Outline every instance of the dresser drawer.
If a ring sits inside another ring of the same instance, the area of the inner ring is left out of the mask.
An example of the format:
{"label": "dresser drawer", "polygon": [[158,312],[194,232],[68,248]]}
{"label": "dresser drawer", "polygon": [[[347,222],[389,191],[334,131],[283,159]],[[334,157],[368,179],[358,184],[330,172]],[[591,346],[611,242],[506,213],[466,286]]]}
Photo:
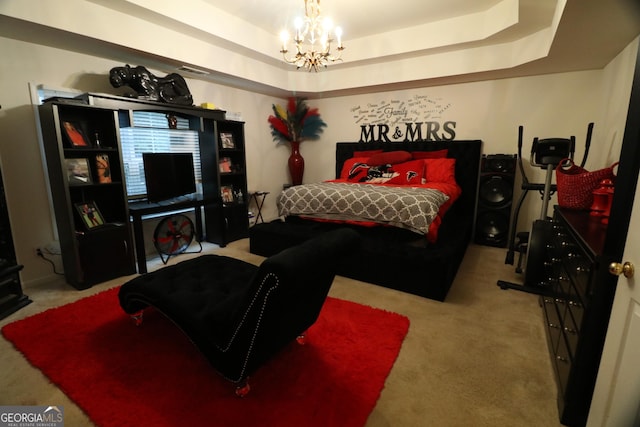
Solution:
{"label": "dresser drawer", "polygon": [[555,302],[552,297],[543,297],[543,305],[545,317],[545,322],[547,329],[549,344],[552,352],[555,352],[562,333],[562,325],[560,321],[560,316],[557,310]]}
{"label": "dresser drawer", "polygon": [[582,321],[584,317],[584,306],[581,300],[575,295],[571,298],[570,298],[568,302],[569,312],[570,312],[578,333],[581,329]]}
{"label": "dresser drawer", "polygon": [[581,325],[584,312],[584,302],[582,297],[578,293],[571,280],[567,276],[565,272],[558,279],[558,289],[565,301],[565,303],[573,318],[574,323],[579,331]]}
{"label": "dresser drawer", "polygon": [[578,343],[579,335],[579,330],[574,320],[570,311],[569,306],[563,315],[563,333],[566,339],[569,353],[572,358],[575,358]]}
{"label": "dresser drawer", "polygon": [[560,339],[558,345],[555,355],[555,359],[556,369],[558,376],[558,380],[560,388],[561,395],[564,396],[566,391],[572,364],[572,359],[569,353],[568,346],[564,338],[564,334],[563,333]]}
{"label": "dresser drawer", "polygon": [[572,253],[566,260],[564,264],[567,273],[578,293],[583,298],[588,298],[590,293],[589,284],[591,281],[591,266],[593,265],[593,261],[581,253]]}

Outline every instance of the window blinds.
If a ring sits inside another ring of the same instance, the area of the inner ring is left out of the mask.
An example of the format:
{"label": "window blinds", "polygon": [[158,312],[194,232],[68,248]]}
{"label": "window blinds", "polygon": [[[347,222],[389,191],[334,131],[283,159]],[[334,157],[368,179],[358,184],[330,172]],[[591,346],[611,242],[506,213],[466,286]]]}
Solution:
{"label": "window blinds", "polygon": [[177,129],[169,129],[167,118],[161,113],[133,111],[133,127],[124,127],[120,129],[122,154],[126,179],[126,189],[129,198],[138,198],[146,196],[146,189],[142,153],[148,152],[159,153],[192,153],[194,161],[194,170],[197,187],[201,181],[200,160],[198,131],[189,130],[189,123],[187,119],[177,117]]}

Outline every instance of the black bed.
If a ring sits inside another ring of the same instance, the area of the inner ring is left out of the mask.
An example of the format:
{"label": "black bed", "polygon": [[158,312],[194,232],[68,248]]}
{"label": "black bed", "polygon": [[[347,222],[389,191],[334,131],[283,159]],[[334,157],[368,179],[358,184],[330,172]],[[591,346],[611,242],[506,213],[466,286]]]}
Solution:
{"label": "black bed", "polygon": [[321,222],[292,216],[253,226],[250,230],[250,251],[261,256],[269,256],[309,239],[318,234],[340,227],[351,227],[362,236],[362,249],[351,257],[351,262],[338,273],[343,276],[444,302],[471,239],[474,222],[482,144],[480,140],[464,141],[450,141],[387,143],[382,142],[374,143],[340,142],[336,144],[336,177],[340,176],[343,163],[353,156],[354,151],[382,149],[386,151],[432,151],[448,149],[447,157],[456,159],[456,180],[462,191],[460,197],[451,207],[443,219],[436,242],[430,244],[426,238],[408,230],[391,227],[369,227]]}

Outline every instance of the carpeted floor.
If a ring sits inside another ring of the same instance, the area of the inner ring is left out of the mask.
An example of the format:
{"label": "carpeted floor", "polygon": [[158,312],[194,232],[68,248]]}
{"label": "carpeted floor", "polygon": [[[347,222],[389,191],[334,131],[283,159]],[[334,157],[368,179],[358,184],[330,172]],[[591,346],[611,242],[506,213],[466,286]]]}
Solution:
{"label": "carpeted floor", "polygon": [[362,427],[376,403],[409,329],[409,319],[402,315],[331,297],[327,298],[318,319],[308,331],[308,342],[302,346],[294,341],[250,376],[251,391],[244,400],[234,394],[234,385],[217,375],[202,355],[171,321],[156,310],[145,310],[144,322],[137,328],[118,305],[118,288],[113,288],[101,293],[12,323],[2,328],[2,335],[13,343],[25,356],[84,410],[92,421],[103,427],[135,427],[148,425],[157,427],[192,426],[251,426]]}
{"label": "carpeted floor", "polygon": [[[446,302],[442,303],[337,276],[330,292],[331,296],[389,310],[409,317],[411,325],[398,358],[388,378],[379,400],[367,422],[367,427],[400,426],[560,426],[556,404],[556,390],[545,340],[541,311],[536,297],[525,293],[501,290],[495,285],[498,279],[517,280],[512,266],[504,265],[505,249],[471,245]],[[66,425],[81,426],[92,425],[81,410],[24,359],[5,338],[0,338],[0,405],[64,405]],[[80,292],[61,282],[25,290],[35,303],[0,321],[1,326],[52,307],[62,305],[119,285],[128,279],[120,278]],[[244,239],[223,249],[209,248],[213,250],[258,264],[263,258],[248,253],[248,240]],[[196,255],[184,255],[171,259],[174,263]],[[150,264],[150,271],[160,265],[156,261],[155,266]]]}

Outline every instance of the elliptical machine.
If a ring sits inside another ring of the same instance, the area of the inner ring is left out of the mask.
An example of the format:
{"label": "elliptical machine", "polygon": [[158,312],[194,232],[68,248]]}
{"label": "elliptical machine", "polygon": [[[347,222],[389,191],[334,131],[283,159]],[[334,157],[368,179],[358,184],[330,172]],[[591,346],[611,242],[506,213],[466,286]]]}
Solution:
{"label": "elliptical machine", "polygon": [[[514,289],[530,293],[543,295],[549,292],[546,279],[544,275],[544,269],[540,268],[546,258],[546,244],[550,235],[552,224],[548,216],[548,206],[550,198],[557,191],[557,185],[552,183],[553,172],[561,161],[566,158],[572,159],[575,151],[575,135],[568,138],[554,138],[542,139],[534,138],[531,149],[530,160],[531,166],[538,167],[546,170],[545,183],[530,183],[525,173],[522,162],[522,149],[523,127],[520,125],[518,141],[518,163],[522,178],[522,192],[514,213],[508,251],[504,263],[513,265],[515,252],[517,247],[519,256],[516,272],[521,274],[524,258],[526,257],[524,284],[519,284],[498,280],[497,285],[503,289]],[[529,191],[537,191],[541,194],[542,205],[539,219],[535,220],[532,225],[531,232],[516,232],[519,212]],[[582,162],[581,167],[586,163],[593,129],[593,123],[589,123],[585,145],[585,151]]]}

